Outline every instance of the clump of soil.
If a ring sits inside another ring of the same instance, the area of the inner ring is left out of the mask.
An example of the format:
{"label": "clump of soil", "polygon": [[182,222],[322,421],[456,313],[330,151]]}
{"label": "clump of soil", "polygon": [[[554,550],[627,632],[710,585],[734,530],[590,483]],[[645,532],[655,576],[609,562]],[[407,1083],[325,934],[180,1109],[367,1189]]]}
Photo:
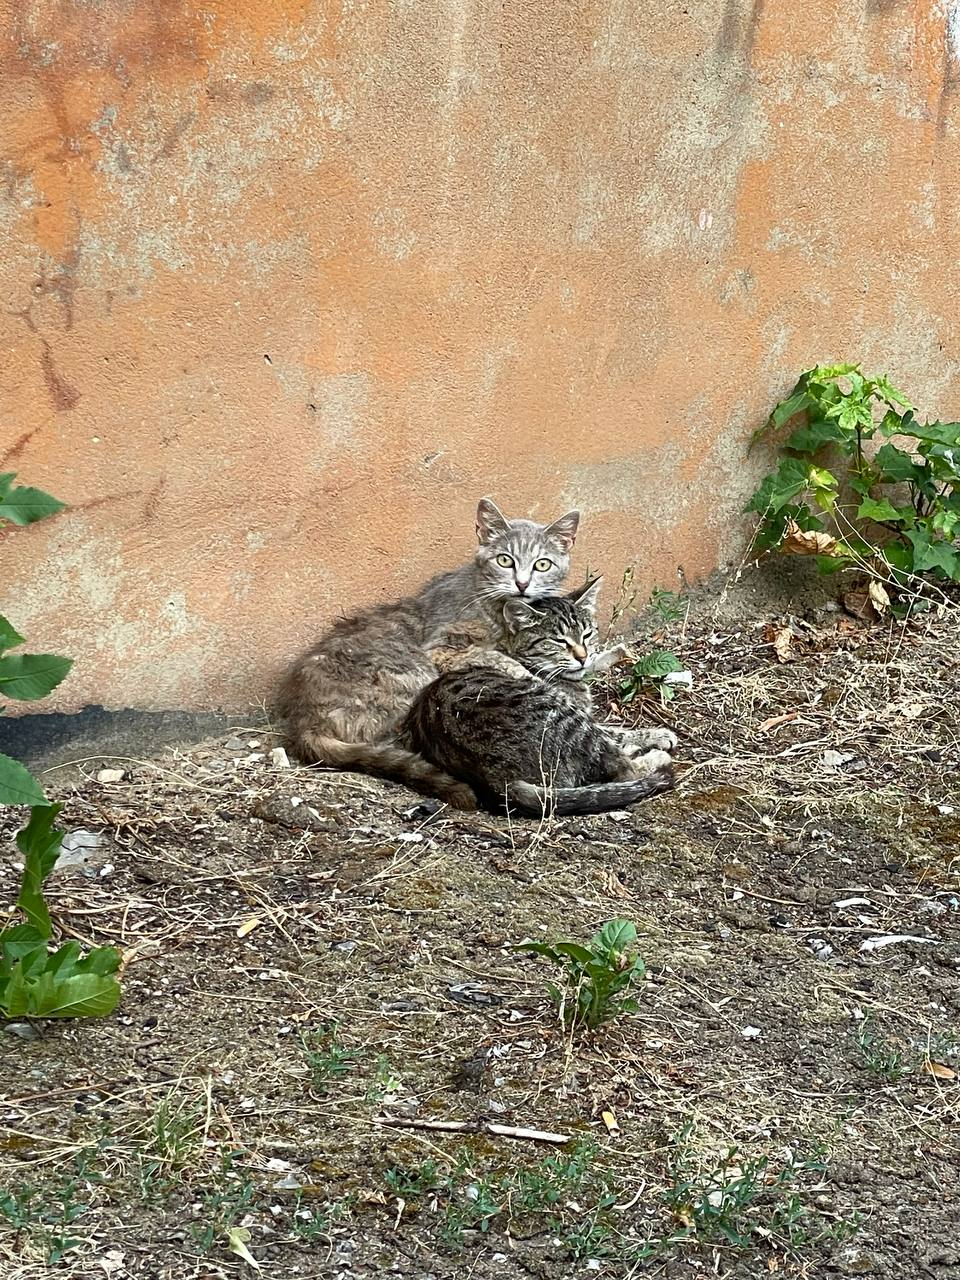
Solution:
{"label": "clump of soil", "polygon": [[[168,1278],[256,1274],[274,1277],[496,1277],[646,1274],[956,1276],[960,1265],[955,1206],[960,1195],[960,843],[958,649],[953,622],[869,630],[829,617],[818,627],[783,621],[738,628],[685,618],[656,639],[694,673],[694,688],[663,707],[655,697],[620,706],[614,680],[599,700],[611,716],[667,722],[681,735],[679,790],[626,813],[539,823],[436,811],[404,790],[364,778],[273,765],[274,736],[257,729],[146,760],[93,760],[45,779],[67,827],[100,836],[49,881],[51,909],[63,935],[124,950],[123,1001],[104,1021],[19,1024],[0,1033],[0,1214],[3,1275]],[[525,937],[587,939],[606,919],[634,920],[647,970],[636,1008],[591,1035],[570,1034],[557,1018],[545,986],[557,976],[545,961],[512,949]],[[561,1146],[489,1132],[489,1124],[569,1135]],[[15,853],[11,842],[0,885],[4,902],[16,897]],[[104,765],[125,771],[119,781],[96,780]],[[429,1126],[461,1121],[460,1133]]]}

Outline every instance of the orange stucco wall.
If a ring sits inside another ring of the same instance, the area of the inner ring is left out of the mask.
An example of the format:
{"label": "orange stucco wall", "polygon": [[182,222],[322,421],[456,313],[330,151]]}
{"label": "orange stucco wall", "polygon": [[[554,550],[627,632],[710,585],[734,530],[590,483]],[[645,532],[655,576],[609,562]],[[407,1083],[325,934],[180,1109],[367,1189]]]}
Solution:
{"label": "orange stucco wall", "polygon": [[0,0],[2,466],[71,502],[64,517],[2,536],[2,604],[33,645],[74,655],[75,670],[48,706],[245,707],[266,693],[279,665],[333,613],[403,589],[470,553],[475,498],[489,491],[507,511],[553,514],[577,502],[586,513],[579,550],[613,582],[635,561],[642,582],[674,586],[678,564],[694,580],[742,548],[739,508],[757,472],[742,456],[745,437],[799,370],[818,359],[855,358],[887,371],[933,414],[960,416],[958,85],[959,4],[920,0],[226,0]]}

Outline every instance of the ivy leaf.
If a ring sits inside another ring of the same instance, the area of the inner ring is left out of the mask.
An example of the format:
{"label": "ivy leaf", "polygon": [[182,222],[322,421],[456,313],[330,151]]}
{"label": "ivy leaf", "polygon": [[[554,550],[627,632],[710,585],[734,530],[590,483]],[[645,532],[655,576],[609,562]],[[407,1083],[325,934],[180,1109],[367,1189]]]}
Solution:
{"label": "ivy leaf", "polygon": [[6,520],[16,525],[23,526],[55,514],[64,509],[66,504],[38,489],[21,486],[10,488],[10,483],[14,477],[14,473],[7,473],[0,478],[0,520]]}
{"label": "ivy leaf", "polygon": [[834,555],[822,555],[817,557],[816,562],[818,572],[823,576],[828,576],[837,573],[847,565],[847,561],[842,556]]}
{"label": "ivy leaf", "polygon": [[907,410],[912,410],[913,407],[902,392],[892,385],[886,375],[881,375],[873,380],[874,390],[889,404],[895,404]]}
{"label": "ivy leaf", "polygon": [[915,482],[922,474],[922,468],[918,466],[909,454],[887,442],[880,448],[874,458],[874,464],[881,479],[893,482]]}
{"label": "ivy leaf", "polygon": [[765,514],[778,511],[802,492],[809,487],[809,465],[798,458],[784,457],[780,462],[777,471],[767,476],[744,510]]}
{"label": "ivy leaf", "polygon": [[945,423],[937,421],[931,423],[921,424],[914,424],[909,433],[912,437],[923,441],[960,448],[960,423]]}
{"label": "ivy leaf", "polygon": [[843,442],[846,437],[834,419],[827,418],[814,420],[795,429],[785,442],[785,447],[801,453],[813,454],[826,444]]}
{"label": "ivy leaf", "polygon": [[834,380],[839,377],[846,376],[859,372],[860,368],[860,363],[840,363],[832,365],[817,365],[810,373],[810,379],[823,383]]}
{"label": "ivy leaf", "polygon": [[51,924],[49,913],[42,894],[42,886],[57,861],[64,832],[53,825],[62,808],[61,804],[33,806],[29,824],[16,835],[16,843],[24,857],[24,868],[19,896],[16,904],[23,912],[29,922],[45,939],[51,935]]}
{"label": "ivy leaf", "polygon": [[960,580],[960,555],[948,542],[941,540],[931,541],[927,530],[921,526],[906,530],[906,535],[914,549],[913,567],[915,571],[940,571],[952,580]]}
{"label": "ivy leaf", "polygon": [[867,496],[861,503],[857,512],[858,518],[879,522],[888,521],[905,521],[913,519],[913,508],[901,510],[897,509],[887,498],[875,499]]}
{"label": "ivy leaf", "polygon": [[6,655],[0,658],[0,693],[18,700],[31,701],[44,697],[64,679],[73,664],[71,659],[55,655],[44,654],[40,655],[26,654],[22,655]]}
{"label": "ivy leaf", "polygon": [[44,793],[38,782],[23,765],[0,752],[0,805],[19,805],[42,806],[45,802]]}
{"label": "ivy leaf", "polygon": [[895,570],[905,574],[909,573],[914,567],[914,559],[912,549],[897,539],[888,543],[882,548],[880,553],[887,562]]}
{"label": "ivy leaf", "polygon": [[874,424],[872,414],[869,405],[865,403],[846,398],[829,408],[826,414],[827,418],[836,418],[840,427],[845,432],[853,432],[858,425],[867,428],[872,428]]}
{"label": "ivy leaf", "polygon": [[952,540],[958,525],[960,525],[960,512],[953,510],[941,510],[931,517],[931,526],[947,540]]}
{"label": "ivy leaf", "polygon": [[24,643],[24,637],[20,636],[10,622],[0,614],[0,653]]}
{"label": "ivy leaf", "polygon": [[805,387],[801,389],[797,389],[774,409],[770,420],[775,428],[779,428],[796,415],[811,404],[811,398]]}

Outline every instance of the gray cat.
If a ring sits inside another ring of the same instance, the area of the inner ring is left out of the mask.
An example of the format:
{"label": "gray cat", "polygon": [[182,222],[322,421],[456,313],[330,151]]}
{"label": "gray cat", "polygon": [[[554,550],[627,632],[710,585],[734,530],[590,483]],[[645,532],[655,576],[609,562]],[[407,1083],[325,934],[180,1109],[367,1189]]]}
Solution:
{"label": "gray cat", "polygon": [[473,791],[394,741],[397,726],[417,695],[439,672],[429,653],[483,641],[489,630],[489,614],[507,597],[534,599],[557,593],[566,577],[580,515],[572,510],[546,526],[526,519],[507,520],[491,500],[484,498],[478,505],[476,522],[478,546],[472,563],[433,578],[416,595],[338,620],[309,651],[296,660],[281,685],[277,710],[285,721],[291,749],[301,760],[367,772],[399,781],[460,807],[475,808]]}
{"label": "gray cat", "polygon": [[590,693],[583,675],[613,664],[619,653],[597,654],[595,617],[598,579],[566,597],[528,601],[512,597],[502,605],[502,630],[496,651],[474,650],[464,655],[420,693],[400,728],[398,740],[454,779],[469,786],[481,804],[496,809],[508,808],[526,815],[596,813],[630,805],[673,786],[672,762],[667,752],[677,745],[675,736],[668,730],[632,731],[599,725],[592,717]]}

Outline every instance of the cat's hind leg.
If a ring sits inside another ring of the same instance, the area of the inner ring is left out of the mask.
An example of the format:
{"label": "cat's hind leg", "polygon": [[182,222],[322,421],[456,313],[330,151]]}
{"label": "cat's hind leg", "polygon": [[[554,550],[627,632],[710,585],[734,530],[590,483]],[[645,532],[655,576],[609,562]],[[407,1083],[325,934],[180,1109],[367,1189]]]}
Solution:
{"label": "cat's hind leg", "polygon": [[677,735],[670,730],[659,726],[647,728],[629,728],[605,724],[601,726],[605,734],[614,740],[623,752],[632,758],[652,750],[673,752],[678,744]]}

